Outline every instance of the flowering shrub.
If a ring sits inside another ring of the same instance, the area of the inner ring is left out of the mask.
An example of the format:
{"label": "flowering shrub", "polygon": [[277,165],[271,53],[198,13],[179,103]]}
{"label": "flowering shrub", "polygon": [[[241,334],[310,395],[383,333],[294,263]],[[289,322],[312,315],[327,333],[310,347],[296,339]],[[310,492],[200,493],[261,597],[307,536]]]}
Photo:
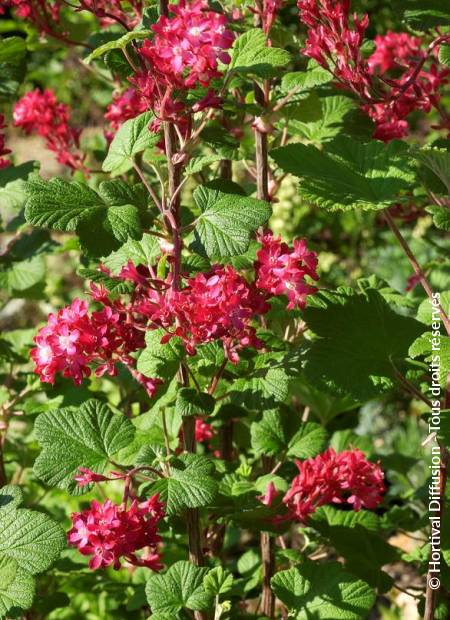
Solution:
{"label": "flowering shrub", "polygon": [[236,2],[127,0],[0,0],[0,210],[4,241],[0,250],[0,619],[88,620],[230,620],[450,618],[450,508],[448,504],[450,335],[449,231],[450,227],[450,11],[439,0],[402,0],[398,3],[319,0]]}

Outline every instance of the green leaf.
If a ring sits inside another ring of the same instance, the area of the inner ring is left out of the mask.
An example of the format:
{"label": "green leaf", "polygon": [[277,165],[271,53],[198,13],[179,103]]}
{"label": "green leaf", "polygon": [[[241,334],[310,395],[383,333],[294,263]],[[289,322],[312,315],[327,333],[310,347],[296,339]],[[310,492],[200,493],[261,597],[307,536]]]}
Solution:
{"label": "green leaf", "polygon": [[0,170],[0,207],[2,210],[2,215],[6,216],[8,210],[17,210],[22,208],[26,200],[26,181],[31,174],[38,171],[39,167],[39,163],[34,161],[29,161],[17,166],[10,166]]}
{"label": "green leaf", "polygon": [[204,155],[192,158],[188,163],[184,170],[184,174],[189,175],[195,174],[199,172],[204,168],[209,166],[211,164],[219,161],[224,158],[219,154],[212,154],[210,155]]}
{"label": "green leaf", "polygon": [[436,227],[450,233],[450,211],[447,207],[431,206],[426,208],[427,212],[431,213],[433,218],[433,222]]}
{"label": "green leaf", "polygon": [[155,145],[159,140],[159,134],[152,133],[148,127],[154,117],[153,113],[148,111],[143,113],[136,117],[125,122],[120,128],[112,141],[106,158],[103,163],[102,169],[106,172],[111,172],[113,176],[117,176],[126,172],[132,168],[134,157],[139,153]]}
{"label": "green leaf", "polygon": [[265,223],[271,215],[271,208],[269,204],[263,201],[235,194],[228,194],[201,186],[194,191],[194,199],[197,205],[202,209],[202,213],[197,219],[194,231],[195,240],[194,245],[194,250],[211,258],[234,256],[244,254],[248,249],[252,233]]}
{"label": "green leaf", "polygon": [[271,409],[288,397],[290,378],[295,373],[300,364],[299,360],[284,354],[259,354],[255,362],[255,367],[247,373],[245,377],[238,378],[233,384],[230,393],[231,400],[237,405],[257,410],[262,408]]}
{"label": "green leaf", "polygon": [[231,55],[233,56],[229,65],[229,70],[244,75],[251,74],[266,78],[275,75],[278,69],[287,65],[290,61],[290,54],[285,50],[273,47],[266,47],[266,38],[261,29],[252,29],[239,36],[234,42]]}
{"label": "green leaf", "polygon": [[103,264],[114,274],[118,275],[123,267],[131,260],[135,266],[141,265],[150,266],[155,264],[161,252],[159,243],[156,236],[145,233],[140,241],[134,239],[130,239],[116,251],[107,256],[102,259]]}
{"label": "green leaf", "polygon": [[438,26],[446,26],[450,25],[450,9],[447,0],[407,0],[406,7],[404,14],[404,19],[409,26],[414,29],[423,31],[432,29]]}
{"label": "green leaf", "polygon": [[400,192],[409,189],[414,180],[414,174],[409,161],[407,148],[402,142],[392,142],[387,145],[377,141],[364,144],[345,137],[340,137],[326,146],[326,150],[320,150],[310,145],[292,144],[271,151],[270,155],[283,170],[301,178],[300,191],[303,198],[329,210],[370,209],[378,210],[386,207],[397,200]]}
{"label": "green leaf", "polygon": [[297,620],[309,620],[313,618],[317,620],[360,620],[365,617],[372,607],[375,601],[375,595],[367,583],[346,572],[340,564],[332,562],[324,564],[307,560],[302,564],[295,568],[277,573],[272,579],[272,587],[276,595],[287,607],[291,616]]}
{"label": "green leaf", "polygon": [[26,42],[22,37],[12,36],[13,37],[0,38],[0,100],[10,99],[15,95],[25,76],[26,70]]}
{"label": "green leaf", "polygon": [[222,567],[218,566],[208,572],[208,573],[203,579],[203,584],[206,591],[207,592],[214,596],[218,596],[227,593],[233,587],[233,575]]}
{"label": "green leaf", "polygon": [[282,77],[281,84],[281,90],[285,95],[294,89],[299,89],[299,92],[306,91],[319,87],[333,80],[332,74],[327,70],[320,66],[314,61],[310,61],[306,71],[291,72],[287,73]]}
{"label": "green leaf", "polygon": [[48,411],[38,417],[35,424],[36,437],[43,448],[35,463],[34,468],[35,475],[49,485],[72,491],[79,492],[73,478],[80,467],[85,467],[97,472],[103,472],[108,464],[108,459],[131,443],[134,437],[135,429],[130,420],[123,416],[112,413],[107,405],[92,399],[82,404],[78,409],[73,407]]}
{"label": "green leaf", "polygon": [[165,573],[152,575],[148,580],[146,586],[146,595],[153,614],[161,614],[174,619],[182,609],[197,610],[206,610],[212,605],[212,596],[204,590],[203,581],[209,569],[197,567],[186,561],[179,561],[172,565]]}
{"label": "green leaf", "polygon": [[119,278],[111,278],[102,271],[95,269],[79,269],[78,274],[82,277],[90,281],[103,286],[111,293],[116,294],[123,294],[132,292],[133,288],[132,284],[129,282]]}
{"label": "green leaf", "polygon": [[320,425],[310,422],[303,424],[289,411],[269,411],[264,412],[261,422],[254,422],[251,426],[251,439],[252,447],[257,455],[278,456],[283,453],[298,458],[307,458],[317,455],[326,445],[327,433]]}
{"label": "green leaf", "polygon": [[67,232],[76,231],[83,246],[95,256],[108,253],[127,241],[128,237],[139,239],[142,235],[141,215],[144,211],[141,192],[137,189],[128,187],[121,181],[108,181],[100,184],[98,193],[83,183],[65,181],[61,179],[55,178],[49,181],[39,179],[27,182],[26,188],[28,197],[25,210],[25,217],[30,224]]}
{"label": "green leaf", "polygon": [[58,557],[65,545],[65,534],[61,527],[49,517],[42,513],[19,507],[22,500],[22,495],[18,487],[6,486],[1,490],[0,499],[0,617],[4,618],[18,608],[24,610],[31,606],[35,590],[35,581],[33,575],[44,571],[49,568]]}
{"label": "green leaf", "polygon": [[206,415],[213,412],[215,405],[215,401],[213,397],[206,393],[199,393],[197,390],[189,388],[181,388],[178,392],[175,406],[177,411],[181,416],[202,415]]}
{"label": "green leaf", "polygon": [[415,154],[415,158],[435,174],[444,185],[450,195],[450,152],[444,149],[434,149],[423,149]]}
{"label": "green leaf", "polygon": [[[431,326],[437,317],[437,322],[441,323],[441,320],[438,307],[431,303],[429,298],[423,300],[419,306],[417,313],[417,319],[427,325]],[[450,317],[450,291],[444,291],[439,293],[439,297],[436,297],[443,309],[446,315]],[[432,329],[439,329],[437,326]]]}
{"label": "green leaf", "polygon": [[162,328],[147,332],[145,337],[146,343],[146,347],[141,353],[138,359],[137,366],[138,371],[148,377],[161,379],[166,381],[172,379],[178,370],[180,361],[183,355],[184,350],[179,338],[175,337],[165,344],[161,344],[161,339],[166,333]]}
{"label": "green leaf", "polygon": [[312,344],[306,355],[305,375],[317,386],[339,394],[347,393],[356,399],[363,402],[393,387],[395,378],[395,367],[401,366],[408,355],[409,346],[426,329],[418,321],[398,314],[392,310],[385,300],[377,291],[369,289],[364,295],[339,293],[335,295],[322,293],[317,296],[317,308],[311,304],[304,312],[304,318],[308,326],[319,337]]}
{"label": "green leaf", "polygon": [[450,45],[441,45],[439,49],[439,62],[443,64],[448,67],[450,67]]}
{"label": "green leaf", "polygon": [[18,294],[34,286],[43,280],[46,272],[45,263],[42,256],[38,255],[22,261],[15,261],[7,265],[0,267],[0,288],[2,288],[10,295]]}
{"label": "green leaf", "polygon": [[128,44],[135,40],[140,40],[148,38],[153,33],[149,30],[134,30],[129,32],[117,39],[108,42],[98,47],[89,54],[83,61],[88,65],[93,60],[102,56],[112,50],[118,49],[122,50],[126,48]]}
{"label": "green leaf", "polygon": [[170,477],[156,481],[152,486],[152,492],[159,492],[162,500],[166,505],[166,511],[168,515],[181,514],[188,508],[197,508],[206,506],[212,503],[217,493],[217,483],[213,477],[214,469],[214,464],[206,457],[191,454],[187,454],[182,456],[171,465]]}

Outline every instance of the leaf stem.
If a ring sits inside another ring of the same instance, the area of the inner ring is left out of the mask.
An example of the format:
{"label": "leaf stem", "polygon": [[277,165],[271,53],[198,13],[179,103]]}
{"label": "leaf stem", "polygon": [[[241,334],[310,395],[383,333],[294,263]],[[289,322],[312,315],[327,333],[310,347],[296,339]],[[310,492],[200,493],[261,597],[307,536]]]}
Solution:
{"label": "leaf stem", "polygon": [[[430,284],[406,240],[402,235],[394,220],[387,209],[384,213],[385,218],[391,230],[398,241],[410,263],[422,286],[431,302],[434,304],[434,294]],[[437,307],[438,307],[441,318],[448,335],[450,335],[450,321],[440,303]]]}

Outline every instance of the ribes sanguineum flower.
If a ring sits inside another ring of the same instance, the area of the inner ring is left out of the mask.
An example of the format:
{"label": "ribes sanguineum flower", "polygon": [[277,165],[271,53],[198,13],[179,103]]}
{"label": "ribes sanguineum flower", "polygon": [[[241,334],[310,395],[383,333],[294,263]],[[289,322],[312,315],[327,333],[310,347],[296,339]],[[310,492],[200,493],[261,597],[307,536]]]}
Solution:
{"label": "ribes sanguineum flower", "polygon": [[205,443],[212,439],[214,432],[211,425],[201,418],[197,418],[195,421],[195,438],[197,442],[201,443]]}
{"label": "ribes sanguineum flower", "polygon": [[135,117],[143,112],[147,110],[147,104],[141,94],[135,88],[129,88],[122,93],[116,93],[113,97],[112,103],[108,107],[104,118],[109,121],[112,130],[116,130],[127,120]]}
{"label": "ribes sanguineum flower", "polygon": [[49,315],[47,324],[40,330],[35,338],[36,347],[32,350],[31,355],[35,363],[35,370],[40,376],[41,381],[54,383],[56,374],[59,373],[66,377],[71,377],[78,386],[83,379],[91,374],[91,366],[95,367],[96,375],[100,376],[107,373],[113,376],[116,372],[116,363],[120,361],[126,364],[133,364],[129,354],[144,346],[143,335],[129,323],[123,313],[107,307],[98,312],[89,313],[87,301],[75,299],[72,304],[54,314]]}
{"label": "ribes sanguineum flower", "polygon": [[[157,530],[158,524],[164,515],[164,505],[158,500],[160,496],[156,495],[141,503],[134,499],[129,507],[116,505],[109,500],[101,503],[94,500],[89,508],[81,512],[72,514],[72,527],[68,534],[68,541],[72,546],[76,546],[83,555],[92,556],[89,562],[89,567],[93,569],[105,568],[109,566],[119,569],[122,561],[138,566],[142,566],[158,572],[162,567],[159,554],[157,549],[160,539]],[[137,556],[136,552],[144,548],[148,548],[141,556]]]}
{"label": "ribes sanguineum flower", "polygon": [[73,169],[84,169],[84,157],[79,150],[80,130],[70,125],[70,110],[68,106],[57,101],[55,93],[48,89],[41,91],[37,89],[27,93],[15,104],[13,115],[15,126],[20,127],[28,134],[36,134],[41,136],[45,139],[47,148],[55,153],[59,162]]}
{"label": "ribes sanguineum flower", "polygon": [[258,237],[262,247],[257,251],[257,261],[255,265],[257,287],[273,295],[286,295],[289,301],[287,309],[302,308],[306,305],[307,296],[316,292],[316,288],[306,281],[306,277],[315,280],[319,279],[316,270],[318,261],[315,253],[308,250],[305,240],[294,240],[292,249],[279,238],[275,237],[270,231]]}
{"label": "ribes sanguineum flower", "polygon": [[356,512],[362,508],[375,509],[381,502],[385,491],[384,474],[380,466],[367,460],[362,452],[356,449],[344,451],[338,454],[331,448],[325,452],[313,458],[296,462],[299,473],[292,482],[291,487],[282,501],[286,504],[290,516],[304,522],[318,507],[328,504],[349,504]]}
{"label": "ribes sanguineum flower", "polygon": [[85,10],[94,14],[103,26],[108,26],[112,24],[118,23],[131,30],[138,24],[142,17],[142,13],[144,5],[143,0],[129,0],[125,2],[122,0],[79,0],[79,10]]}

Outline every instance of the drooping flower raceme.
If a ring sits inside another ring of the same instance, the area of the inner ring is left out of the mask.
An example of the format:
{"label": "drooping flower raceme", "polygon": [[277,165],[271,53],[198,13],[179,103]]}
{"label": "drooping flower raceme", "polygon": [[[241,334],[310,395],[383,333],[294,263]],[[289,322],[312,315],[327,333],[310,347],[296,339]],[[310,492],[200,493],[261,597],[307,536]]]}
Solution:
{"label": "drooping flower raceme", "polygon": [[79,0],[79,10],[85,10],[94,14],[103,26],[108,26],[115,23],[118,23],[131,30],[138,24],[142,17],[142,13],[144,4],[143,0],[128,0],[126,3],[121,0]]}
{"label": "drooping flower raceme", "polygon": [[112,375],[116,374],[116,362],[131,364],[135,361],[128,355],[144,346],[144,342],[142,332],[133,328],[131,324],[127,323],[125,315],[107,306],[98,312],[88,313],[88,302],[76,299],[71,304],[55,314],[50,314],[46,325],[40,330],[35,338],[36,347],[32,350],[31,354],[41,381],[54,383],[56,374],[59,373],[66,377],[71,377],[78,386],[84,378],[91,374],[91,365],[97,366],[95,372],[98,377],[106,373]]}
{"label": "drooping flower raceme", "polygon": [[59,162],[73,169],[84,169],[84,157],[79,150],[79,141],[81,130],[70,126],[70,111],[68,106],[57,101],[55,94],[49,89],[42,91],[37,89],[27,93],[15,104],[13,115],[15,126],[20,127],[28,134],[35,133],[45,138],[47,148],[55,153]]}
{"label": "drooping flower raceme", "polygon": [[139,92],[133,88],[129,88],[125,91],[114,95],[112,103],[108,107],[104,118],[109,121],[112,130],[116,130],[127,120],[135,117],[143,112],[147,110],[147,103]]}
{"label": "drooping flower raceme", "polygon": [[58,22],[62,0],[49,0],[44,2],[37,0],[0,0],[0,14],[4,13],[4,9],[10,7],[14,8],[17,17],[31,21],[43,32],[47,32],[51,30],[52,26],[52,22]]}
{"label": "drooping flower raceme", "polygon": [[426,59],[427,51],[421,47],[422,40],[404,33],[389,33],[375,38],[376,50],[369,59],[364,58],[361,49],[369,22],[367,14],[360,18],[355,14],[351,15],[351,0],[298,0],[300,19],[308,28],[308,36],[303,53],[313,59],[333,74],[339,86],[356,94],[361,100],[362,108],[375,123],[374,137],[386,142],[407,135],[409,128],[407,117],[415,110],[429,112],[433,106],[438,108],[440,98],[439,89],[447,83],[448,69],[439,69],[434,61],[427,72],[422,67],[416,74],[416,67]]}
{"label": "drooping flower raceme", "polygon": [[11,150],[6,147],[5,140],[5,136],[1,131],[6,128],[4,116],[0,113],[0,169],[4,169],[10,165],[10,161],[3,156],[11,154]]}
{"label": "drooping flower raceme", "polygon": [[[152,39],[145,40],[139,52],[147,70],[138,73],[132,81],[159,119],[176,121],[184,129],[182,120],[185,109],[184,103],[177,97],[177,92],[182,92],[200,86],[209,87],[212,80],[220,76],[219,62],[229,63],[230,57],[227,51],[233,43],[234,35],[228,28],[225,16],[209,10],[207,0],[196,0],[189,2],[181,0],[178,5],[169,5],[170,16],[160,16],[157,23],[152,26],[155,35]],[[217,104],[216,99],[207,94],[207,104]]]}
{"label": "drooping flower raceme", "polygon": [[308,295],[315,293],[317,289],[305,280],[306,276],[313,280],[318,280],[317,269],[318,259],[315,253],[307,249],[305,240],[294,240],[292,249],[278,237],[274,237],[271,232],[267,232],[259,237],[262,248],[257,252],[257,261],[255,266],[256,274],[256,286],[261,289],[273,295],[286,295],[289,301],[287,309],[301,308],[305,306]]}
{"label": "drooping flower raceme", "polygon": [[283,499],[291,516],[303,522],[319,507],[328,504],[349,504],[356,512],[363,508],[374,509],[381,503],[385,488],[383,471],[377,463],[373,463],[367,460],[361,451],[356,449],[344,451],[338,454],[331,448],[325,452],[313,458],[296,462],[299,473],[292,482],[291,487]]}
{"label": "drooping flower raceme", "polygon": [[205,443],[212,439],[214,433],[211,425],[202,419],[198,417],[195,421],[195,438],[196,442],[201,443]]}
{"label": "drooping flower raceme", "polygon": [[[72,527],[68,534],[69,544],[76,546],[83,555],[92,556],[89,562],[90,569],[97,569],[112,566],[116,569],[120,569],[121,561],[125,561],[136,566],[142,566],[158,572],[162,567],[157,547],[160,541],[157,530],[158,524],[164,515],[164,505],[158,501],[160,496],[156,495],[141,503],[134,499],[129,507],[116,505],[109,500],[101,503],[94,500],[89,508],[81,512],[72,514]],[[137,557],[136,552],[146,547],[150,548],[141,555]]]}

